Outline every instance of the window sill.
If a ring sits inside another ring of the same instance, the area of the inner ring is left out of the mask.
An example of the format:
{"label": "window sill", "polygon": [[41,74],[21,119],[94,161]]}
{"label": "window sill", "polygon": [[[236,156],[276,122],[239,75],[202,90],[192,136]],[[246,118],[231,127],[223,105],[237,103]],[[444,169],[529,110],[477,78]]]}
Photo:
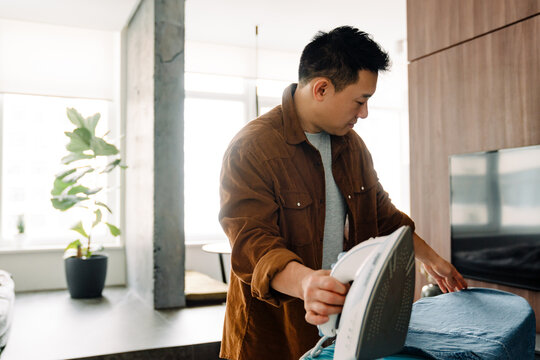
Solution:
{"label": "window sill", "polygon": [[[59,247],[53,247],[49,248],[18,248],[9,249],[5,248],[0,250],[0,268],[10,273],[14,279],[16,292],[37,291],[63,289],[67,288],[65,277],[63,254],[64,249]],[[123,246],[115,245],[117,246],[107,246],[104,251],[108,256],[108,267],[105,286],[120,285],[125,285],[126,281],[125,250]]]}
{"label": "window sill", "polygon": [[[4,246],[0,247],[0,256],[6,254],[25,254],[48,253],[63,253],[65,249],[65,246],[41,246],[29,247],[31,246],[24,247],[8,246]],[[109,245],[104,245],[103,244],[104,248],[103,252],[107,253],[108,250],[116,251],[121,249],[125,249],[123,245],[115,244],[111,244]]]}

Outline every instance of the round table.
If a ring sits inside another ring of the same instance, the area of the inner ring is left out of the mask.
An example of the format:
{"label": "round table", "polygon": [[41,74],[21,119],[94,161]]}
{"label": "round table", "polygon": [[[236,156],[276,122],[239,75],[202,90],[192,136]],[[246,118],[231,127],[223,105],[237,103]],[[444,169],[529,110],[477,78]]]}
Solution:
{"label": "round table", "polygon": [[215,253],[219,255],[220,266],[223,283],[227,283],[225,271],[223,258],[223,254],[231,254],[231,248],[229,242],[215,242],[213,243],[209,243],[202,246],[202,250],[209,253]]}

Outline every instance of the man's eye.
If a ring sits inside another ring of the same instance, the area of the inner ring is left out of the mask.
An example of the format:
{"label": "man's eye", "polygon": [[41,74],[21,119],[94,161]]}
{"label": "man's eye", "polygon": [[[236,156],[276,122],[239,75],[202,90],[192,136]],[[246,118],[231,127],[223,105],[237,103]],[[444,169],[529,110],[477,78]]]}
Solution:
{"label": "man's eye", "polygon": [[363,105],[366,103],[357,101],[357,102],[359,105]]}

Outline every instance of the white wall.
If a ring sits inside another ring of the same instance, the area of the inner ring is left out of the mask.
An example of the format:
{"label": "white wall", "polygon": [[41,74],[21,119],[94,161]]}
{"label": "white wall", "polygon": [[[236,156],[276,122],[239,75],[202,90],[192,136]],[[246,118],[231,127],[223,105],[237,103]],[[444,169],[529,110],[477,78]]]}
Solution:
{"label": "white wall", "polygon": [[[220,281],[222,280],[219,259],[219,255],[214,253],[207,253],[202,250],[202,245],[198,244],[186,244],[186,260],[185,264],[186,270],[191,270],[200,272]],[[230,273],[230,254],[224,254],[223,256],[226,279],[229,283]]]}
{"label": "white wall", "polygon": [[[0,268],[12,274],[15,284],[15,288],[16,292],[66,289],[67,285],[65,277],[63,254],[63,249],[33,250],[20,250],[0,251]],[[126,285],[125,253],[123,247],[108,247],[105,252],[108,256],[108,269],[105,286]]]}

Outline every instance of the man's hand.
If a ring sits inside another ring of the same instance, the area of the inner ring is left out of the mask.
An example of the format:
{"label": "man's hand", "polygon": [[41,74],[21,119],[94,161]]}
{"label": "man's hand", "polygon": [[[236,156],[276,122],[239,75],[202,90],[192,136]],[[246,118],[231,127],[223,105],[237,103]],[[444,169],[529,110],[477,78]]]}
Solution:
{"label": "man's hand", "polygon": [[457,291],[462,290],[467,288],[467,283],[460,273],[456,270],[454,266],[439,256],[437,260],[431,263],[431,265],[423,264],[428,274],[436,280],[438,285],[443,292],[444,293]]}
{"label": "man's hand", "polygon": [[416,258],[421,261],[428,274],[436,280],[439,286],[444,293],[457,291],[465,289],[468,287],[466,280],[462,276],[455,268],[455,267],[439,255],[421,238],[415,233],[413,235],[414,243],[414,247]]}
{"label": "man's hand", "polygon": [[303,300],[306,313],[305,317],[307,322],[314,325],[319,325],[328,321],[329,315],[340,313],[342,309],[349,286],[341,283],[334,278],[330,276],[330,270],[314,270],[292,260],[285,268],[272,279],[271,284],[272,288],[280,292]]}
{"label": "man's hand", "polygon": [[334,278],[330,276],[330,270],[319,270],[314,272],[303,278],[302,283],[304,305],[306,312],[306,321],[311,324],[316,325],[320,325],[329,321],[329,315],[341,313],[346,295],[349,289],[349,285],[343,284]]}

